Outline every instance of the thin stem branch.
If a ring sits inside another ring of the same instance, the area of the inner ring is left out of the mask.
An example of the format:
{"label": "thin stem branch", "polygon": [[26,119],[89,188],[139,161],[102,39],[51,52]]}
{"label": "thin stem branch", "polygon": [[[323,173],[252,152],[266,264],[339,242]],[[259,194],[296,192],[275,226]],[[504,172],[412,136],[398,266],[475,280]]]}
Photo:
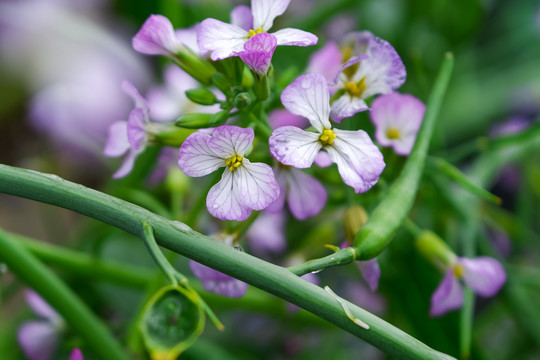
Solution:
{"label": "thin stem branch", "polygon": [[317,272],[321,271],[326,268],[336,266],[343,265],[351,263],[355,260],[355,252],[354,248],[349,247],[340,250],[335,253],[322,258],[306,261],[308,262],[294,266],[288,268],[289,271],[298,276],[301,276],[311,272]]}

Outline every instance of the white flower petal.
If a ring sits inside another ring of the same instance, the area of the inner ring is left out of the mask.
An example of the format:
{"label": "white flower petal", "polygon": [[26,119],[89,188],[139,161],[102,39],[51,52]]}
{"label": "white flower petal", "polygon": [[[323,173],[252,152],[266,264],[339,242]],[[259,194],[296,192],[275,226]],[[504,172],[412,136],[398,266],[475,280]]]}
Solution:
{"label": "white flower petal", "polygon": [[223,125],[214,129],[211,139],[209,141],[209,145],[215,153],[220,155],[222,158],[226,159],[234,155],[239,155],[243,156],[245,152],[253,142],[254,136],[254,130],[251,128],[243,128],[236,126]]}
{"label": "white flower petal", "polygon": [[332,103],[330,116],[334,122],[340,123],[342,119],[353,116],[355,114],[361,111],[369,110],[369,108],[363,99],[358,97],[354,97],[346,93],[340,97]]}
{"label": "white flower petal", "polygon": [[346,184],[354,188],[356,193],[360,193],[365,192],[377,183],[380,175],[384,169],[385,165],[382,154],[376,146],[375,146],[366,132],[362,130],[354,131],[349,131],[337,129],[332,129],[336,135],[333,146],[329,146],[325,149],[329,154],[332,159],[338,166],[339,173]]}
{"label": "white flower petal", "polygon": [[302,46],[309,46],[317,44],[318,40],[318,37],[311,33],[297,29],[289,28],[285,28],[271,34],[277,38],[277,45]]}
{"label": "white flower petal", "polygon": [[236,190],[233,173],[237,171],[232,172],[226,169],[223,174],[222,179],[215,185],[209,191],[206,202],[209,213],[213,216],[222,220],[231,220],[242,221],[246,219],[250,216],[252,210],[242,204],[242,194]]}
{"label": "white flower petal", "polygon": [[290,0],[252,0],[251,6],[253,17],[253,25],[254,29],[262,28],[262,30],[266,32],[272,27],[274,19],[278,16],[282,15],[288,7]]}
{"label": "white flower petal", "polygon": [[234,56],[234,53],[243,51],[243,46],[247,39],[248,32],[237,26],[222,22],[215,19],[210,18],[204,20],[199,26],[197,30],[197,40],[200,49],[212,51],[211,55],[211,59],[215,61]]}
{"label": "white flower petal", "polygon": [[179,154],[178,163],[180,170],[189,176],[196,177],[204,176],[213,172],[219,168],[225,165],[225,157],[221,157],[209,144],[209,140],[211,139],[211,135],[200,131],[197,131],[189,136],[183,143],[180,149]]}
{"label": "white flower petal", "polygon": [[103,154],[110,157],[116,157],[122,155],[127,152],[130,147],[127,134],[127,121],[119,121],[112,124],[109,129],[107,141]]}
{"label": "white flower petal", "polygon": [[283,126],[273,131],[269,141],[270,151],[273,157],[283,164],[293,166],[299,168],[307,168],[311,166],[317,154],[322,146],[319,140],[320,134],[305,131],[293,126]]}
{"label": "white flower petal", "polygon": [[331,127],[329,119],[330,110],[329,101],[329,92],[326,80],[322,74],[312,73],[300,76],[284,89],[281,95],[281,100],[286,109],[296,115],[303,116],[309,119],[312,125],[320,132],[327,128]]}
{"label": "white flower petal", "polygon": [[254,210],[263,210],[278,198],[280,191],[279,185],[275,179],[274,174],[270,166],[262,163],[252,163],[248,160],[244,158],[242,165],[233,173],[235,191],[241,195],[241,203]]}

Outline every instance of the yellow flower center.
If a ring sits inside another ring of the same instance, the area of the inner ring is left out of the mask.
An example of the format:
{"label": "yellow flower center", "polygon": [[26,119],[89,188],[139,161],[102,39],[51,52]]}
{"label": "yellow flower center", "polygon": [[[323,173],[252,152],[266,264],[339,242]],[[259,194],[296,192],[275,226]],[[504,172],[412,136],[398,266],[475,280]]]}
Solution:
{"label": "yellow flower center", "polygon": [[319,139],[322,145],[325,146],[333,144],[334,140],[336,137],[335,133],[331,130],[329,129],[325,129]]}
{"label": "yellow flower center", "polygon": [[225,163],[231,172],[238,168],[238,167],[242,165],[242,163],[243,157],[239,155],[235,155],[228,159],[227,159]]}
{"label": "yellow flower center", "polygon": [[398,129],[394,128],[390,128],[386,131],[386,135],[388,139],[396,139],[400,138],[400,133]]}
{"label": "yellow flower center", "polygon": [[[347,47],[343,47],[341,52],[342,56],[342,63],[344,63],[351,59],[353,55],[353,48],[349,46],[345,46]],[[350,78],[355,74],[359,67],[360,63],[356,63],[344,69],[343,72],[348,78]]]}
{"label": "yellow flower center", "polygon": [[463,266],[459,264],[455,264],[457,265],[454,265],[453,270],[454,276],[457,278],[461,278],[464,274],[465,270]]}
{"label": "yellow flower center", "polygon": [[249,30],[248,35],[248,39],[252,37],[257,34],[265,32],[264,31],[260,26],[259,28],[255,30],[251,29]]}
{"label": "yellow flower center", "polygon": [[362,94],[366,88],[366,84],[365,83],[366,77],[364,76],[360,81],[356,82],[349,82],[345,83],[344,87],[345,91],[349,93],[350,95],[354,97],[358,97],[362,95]]}

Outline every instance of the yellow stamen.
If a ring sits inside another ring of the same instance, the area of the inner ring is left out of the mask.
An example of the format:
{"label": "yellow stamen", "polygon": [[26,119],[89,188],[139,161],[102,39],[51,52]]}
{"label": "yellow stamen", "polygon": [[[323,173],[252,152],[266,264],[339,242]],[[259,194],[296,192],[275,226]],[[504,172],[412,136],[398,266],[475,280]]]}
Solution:
{"label": "yellow stamen", "polygon": [[333,144],[334,140],[336,137],[335,133],[331,130],[329,129],[325,129],[322,134],[319,138],[319,140],[323,146],[325,146]]}
{"label": "yellow stamen", "polygon": [[366,88],[366,82],[365,84],[366,77],[364,76],[360,81],[356,82],[349,82],[345,83],[344,88],[351,96],[358,97],[363,93]]}
{"label": "yellow stamen", "polygon": [[228,167],[231,172],[243,164],[242,163],[243,157],[239,155],[234,155],[225,161],[225,165]]}
{"label": "yellow stamen", "polygon": [[255,30],[251,29],[249,30],[248,35],[248,39],[252,37],[257,34],[265,32],[264,31],[260,26],[259,28]]}
{"label": "yellow stamen", "polygon": [[[344,63],[351,59],[353,55],[353,48],[349,46],[345,46],[347,47],[342,48],[341,55],[342,53],[342,63]],[[356,63],[344,69],[343,72],[348,78],[350,78],[355,74],[358,69],[360,64]]]}
{"label": "yellow stamen", "polygon": [[394,128],[389,128],[386,133],[387,138],[390,139],[396,139],[400,138],[400,133],[398,129]]}
{"label": "yellow stamen", "polygon": [[458,264],[456,264],[453,268],[454,277],[459,278],[463,277],[465,270],[463,266]]}

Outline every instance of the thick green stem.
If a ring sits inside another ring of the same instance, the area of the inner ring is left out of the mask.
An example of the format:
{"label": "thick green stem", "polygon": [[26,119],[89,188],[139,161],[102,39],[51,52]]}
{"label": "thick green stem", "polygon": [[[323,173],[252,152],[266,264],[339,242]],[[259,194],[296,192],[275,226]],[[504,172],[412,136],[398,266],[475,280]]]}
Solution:
{"label": "thick green stem", "polygon": [[0,257],[17,276],[30,287],[40,294],[64,319],[70,326],[74,330],[81,335],[102,359],[118,360],[127,359],[126,355],[119,344],[115,341],[114,337],[104,325],[88,308],[58,277],[47,268],[19,243],[12,240],[9,235],[0,230],[0,244],[1,252]]}
{"label": "thick green stem", "polygon": [[[304,280],[285,269],[236,250],[217,241],[194,231],[183,223],[168,220],[137,206],[94,190],[67,181],[56,176],[12,167],[0,164],[0,192],[35,200],[66,208],[107,223],[138,236],[141,230],[141,220],[145,221],[152,226],[156,240],[160,245],[217,270],[239,279],[301,307],[338,326],[399,359],[452,359],[452,357],[436,351],[388,323],[351,303],[346,302],[348,308],[354,317],[368,324],[370,329],[366,330],[353,323],[347,316],[338,302],[323,289]],[[47,299],[57,300],[56,293],[51,293]]]}
{"label": "thick green stem", "polygon": [[399,177],[390,188],[386,197],[377,207],[371,215],[369,220],[356,235],[353,245],[357,253],[357,260],[367,260],[375,257],[383,251],[391,240],[394,234],[406,218],[413,204],[422,174],[435,124],[444,95],[449,82],[453,66],[453,58],[451,54],[447,54],[435,83],[433,91],[429,99],[425,116],[413,149]]}

